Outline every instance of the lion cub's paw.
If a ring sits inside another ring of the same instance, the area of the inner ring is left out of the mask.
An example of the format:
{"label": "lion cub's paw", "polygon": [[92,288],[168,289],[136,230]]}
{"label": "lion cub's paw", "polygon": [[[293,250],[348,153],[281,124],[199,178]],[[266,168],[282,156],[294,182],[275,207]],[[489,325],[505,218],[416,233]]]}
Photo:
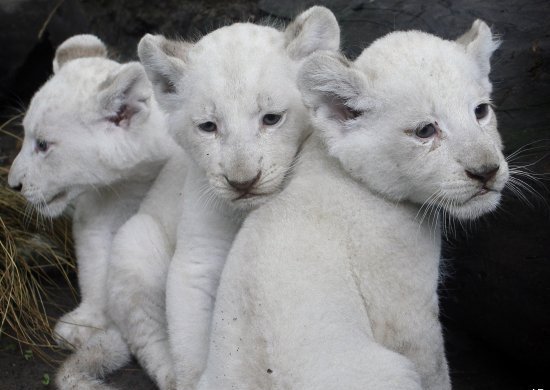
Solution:
{"label": "lion cub's paw", "polygon": [[78,349],[94,334],[98,331],[104,329],[106,324],[106,317],[100,309],[81,304],[78,308],[62,316],[58,321],[54,329],[53,336],[58,345],[62,348],[72,350]]}

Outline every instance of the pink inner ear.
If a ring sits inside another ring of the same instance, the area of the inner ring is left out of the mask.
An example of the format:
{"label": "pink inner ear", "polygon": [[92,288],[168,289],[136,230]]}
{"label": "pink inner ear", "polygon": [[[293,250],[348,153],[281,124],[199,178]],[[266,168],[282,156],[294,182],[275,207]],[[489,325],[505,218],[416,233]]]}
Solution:
{"label": "pink inner ear", "polygon": [[116,114],[116,115],[109,117],[108,120],[113,123],[117,126],[121,126],[121,122],[126,121],[128,122],[128,123],[124,123],[125,127],[129,125],[129,121],[134,112],[128,106],[124,104],[119,109]]}
{"label": "pink inner ear", "polygon": [[357,118],[359,116],[362,114],[361,112],[353,109],[346,105],[344,101],[339,98],[333,98],[330,103],[331,110],[335,114],[336,118],[345,121]]}

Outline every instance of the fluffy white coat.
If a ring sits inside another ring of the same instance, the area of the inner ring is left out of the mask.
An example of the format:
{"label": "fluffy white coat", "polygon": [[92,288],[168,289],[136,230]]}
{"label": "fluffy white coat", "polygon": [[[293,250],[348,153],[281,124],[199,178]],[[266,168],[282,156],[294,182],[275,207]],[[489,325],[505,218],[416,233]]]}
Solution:
{"label": "fluffy white coat", "polygon": [[490,107],[489,58],[497,46],[487,25],[477,20],[469,31],[455,43],[416,31],[396,32],[378,40],[352,64],[340,57],[324,54],[315,55],[304,64],[299,76],[301,90],[312,111],[315,132],[305,145],[293,178],[278,197],[249,215],[234,242],[218,289],[207,367],[198,386],[199,390],[251,389],[377,389],[438,390],[451,389],[440,324],[437,293],[440,242],[438,217],[474,218],[495,208],[508,175],[494,113]]}
{"label": "fluffy white coat", "polygon": [[177,141],[190,155],[192,162],[184,189],[182,222],[179,226],[177,246],[167,280],[167,314],[171,348],[179,389],[194,389],[205,364],[212,311],[219,278],[229,249],[245,215],[252,209],[269,199],[282,188],[293,166],[295,156],[309,132],[308,116],[296,84],[296,72],[302,60],[317,49],[336,50],[339,45],[339,29],[334,15],[324,7],[314,7],[302,13],[284,32],[271,27],[238,23],[212,32],[194,44],[172,42],[158,36],[146,36],[141,41],[138,50],[140,58],[154,86],[157,99],[169,114],[170,129]]}
{"label": "fluffy white coat", "polygon": [[8,185],[19,190],[38,211],[48,217],[57,217],[70,205],[74,205],[73,230],[77,260],[78,279],[82,301],[78,308],[63,316],[55,327],[55,336],[61,345],[72,349],[82,346],[93,333],[106,327],[108,322],[105,310],[107,298],[105,287],[112,241],[117,231],[137,210],[143,198],[163,165],[176,147],[167,135],[164,116],[152,98],[152,89],[141,67],[138,63],[120,64],[106,58],[107,51],[103,43],[95,36],[79,35],[66,40],[57,50],[53,65],[55,74],[34,96],[23,121],[25,135],[22,148],[10,169]]}
{"label": "fluffy white coat", "polygon": [[175,250],[177,226],[181,217],[183,186],[187,175],[189,162],[183,150],[177,150],[163,168],[135,214],[119,229],[113,240],[106,288],[108,297],[106,310],[110,321],[105,330],[95,334],[63,364],[58,373],[56,380],[60,389],[98,390],[111,388],[99,381],[104,375],[118,369],[128,362],[132,353],[140,364],[161,390],[176,390],[175,376],[168,341],[165,308],[165,290],[168,267]]}
{"label": "fluffy white coat", "polygon": [[24,145],[10,172],[10,185],[19,189],[44,214],[51,217],[58,215],[70,204],[75,204],[74,229],[82,303],[77,309],[63,316],[55,327],[55,334],[61,343],[77,350],[59,369],[56,379],[59,389],[97,389],[108,388],[99,381],[101,376],[125,364],[132,352],[161,389],[175,389],[175,382],[168,345],[165,316],[165,285],[167,268],[175,247],[176,226],[180,219],[183,187],[187,172],[187,157],[167,133],[165,117],[152,97],[152,87],[139,63],[121,65],[105,58],[107,52],[102,42],[90,34],[71,37],[57,49],[54,64],[55,74],[34,97],[24,121],[25,129]]}

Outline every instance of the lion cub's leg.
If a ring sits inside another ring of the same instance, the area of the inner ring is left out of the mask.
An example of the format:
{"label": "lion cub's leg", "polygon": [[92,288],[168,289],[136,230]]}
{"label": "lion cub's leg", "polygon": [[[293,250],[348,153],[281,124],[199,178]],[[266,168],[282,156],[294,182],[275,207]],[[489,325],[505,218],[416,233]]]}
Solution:
{"label": "lion cub's leg", "polygon": [[79,306],[59,319],[54,329],[54,337],[60,346],[71,350],[80,348],[96,331],[105,329],[107,322],[105,314],[105,282],[109,259],[110,247],[113,235],[110,224],[104,222],[100,216],[92,220],[78,221],[75,217],[74,231],[79,286],[82,300]]}
{"label": "lion cub's leg", "polygon": [[[212,390],[236,388],[243,390],[270,389],[328,390],[341,389],[350,390],[381,389],[422,390],[421,380],[414,364],[406,357],[379,344],[365,330],[359,330],[354,322],[345,317],[339,322],[333,318],[323,321],[316,319],[310,322],[299,319],[284,321],[285,326],[277,329],[275,337],[270,335],[269,325],[261,321],[277,318],[283,310],[250,317],[250,313],[258,313],[265,305],[257,306],[247,294],[249,287],[239,288],[246,283],[246,276],[238,279],[239,285],[231,285],[231,293],[218,296],[215,318],[212,325],[212,336],[207,365],[198,385],[198,390]],[[305,301],[300,293],[296,303],[284,301],[287,308],[292,305],[310,307],[319,302]]]}
{"label": "lion cub's leg", "polygon": [[227,254],[240,225],[239,216],[233,216],[231,210],[205,209],[200,202],[200,185],[191,180],[186,183],[185,189],[182,222],[178,229],[178,242],[176,251],[170,265],[170,270],[167,282],[167,314],[170,339],[171,352],[174,359],[178,385],[185,389],[195,387],[206,363],[211,322],[217,288]]}
{"label": "lion cub's leg", "polygon": [[[445,354],[443,337],[440,323],[438,317],[438,309],[436,303],[434,307],[425,307],[421,310],[415,310],[411,312],[402,311],[400,315],[400,321],[394,324],[396,338],[391,344],[392,349],[398,350],[410,359],[415,365],[417,372],[421,375],[423,389],[428,390],[450,390],[451,388],[447,362]],[[416,305],[413,307],[420,307],[420,305]]]}
{"label": "lion cub's leg", "polygon": [[136,214],[118,232],[113,243],[111,266],[107,283],[109,297],[108,310],[109,315],[124,334],[132,352],[142,366],[155,381],[161,390],[175,389],[175,382],[168,342],[165,308],[165,290],[166,276],[172,253],[171,246],[167,239],[166,233],[156,219],[146,214]]}
{"label": "lion cub's leg", "polygon": [[303,385],[296,387],[305,390],[323,390],[344,389],[348,390],[381,389],[417,390],[425,389],[420,385],[419,376],[410,360],[401,355],[387,349],[372,340],[362,339],[355,340],[351,348],[333,350],[329,352],[321,348],[315,356],[305,352],[300,355],[304,360],[297,373]]}

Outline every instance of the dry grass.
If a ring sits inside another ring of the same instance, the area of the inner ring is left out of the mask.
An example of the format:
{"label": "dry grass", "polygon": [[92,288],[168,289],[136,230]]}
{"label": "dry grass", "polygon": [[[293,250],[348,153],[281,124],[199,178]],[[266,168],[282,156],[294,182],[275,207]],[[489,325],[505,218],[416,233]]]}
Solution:
{"label": "dry grass", "polygon": [[31,349],[39,356],[46,359],[49,355],[45,348],[55,348],[51,336],[52,325],[56,322],[46,312],[47,302],[51,302],[51,292],[61,281],[71,287],[69,274],[74,268],[70,221],[66,218],[59,218],[52,221],[43,219],[32,210],[22,196],[6,187],[6,182],[8,169],[0,166],[0,336],[11,338],[19,343],[21,348]]}

